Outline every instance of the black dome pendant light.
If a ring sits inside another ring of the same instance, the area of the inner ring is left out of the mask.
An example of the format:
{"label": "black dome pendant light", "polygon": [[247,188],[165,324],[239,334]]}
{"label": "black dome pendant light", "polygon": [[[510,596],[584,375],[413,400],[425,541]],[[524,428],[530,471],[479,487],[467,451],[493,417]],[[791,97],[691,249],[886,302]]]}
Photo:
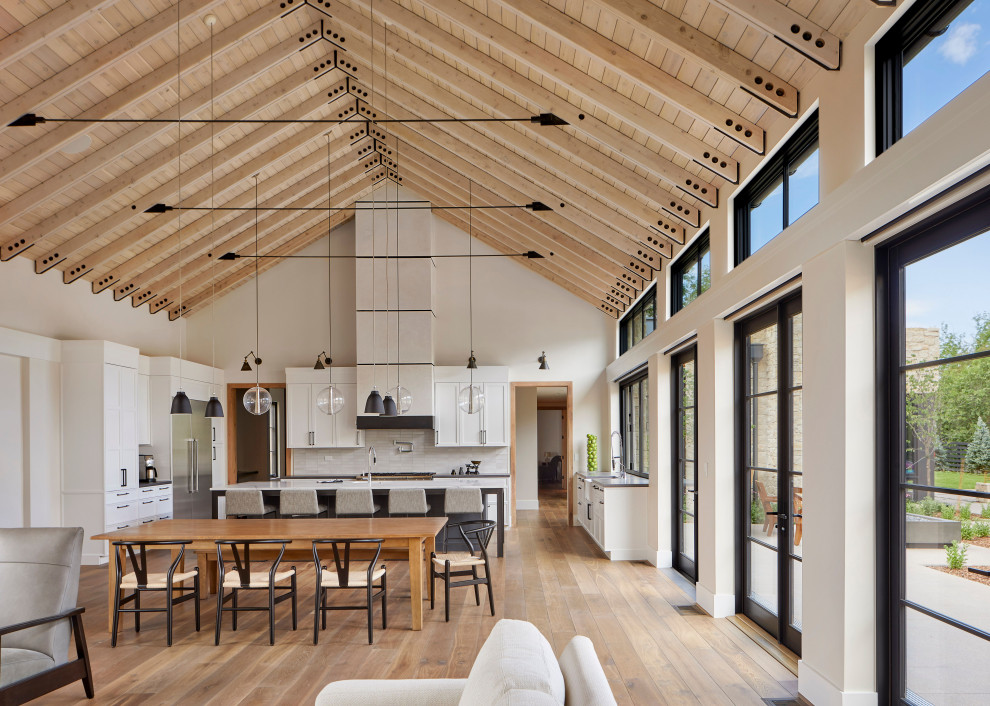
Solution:
{"label": "black dome pendant light", "polygon": [[[206,405],[204,416],[208,418],[224,418],[223,406],[214,391],[216,386],[215,347],[215,257],[211,261],[211,395]],[[216,14],[209,13],[204,19],[205,24],[210,28],[210,82],[211,94],[210,98],[211,120],[215,117],[214,112],[214,51],[213,47],[214,27],[218,20]],[[215,196],[214,179],[215,133],[214,123],[211,121],[211,157],[210,161],[211,183],[211,253],[215,246],[215,218],[212,211]]]}
{"label": "black dome pendant light", "polygon": [[[179,334],[179,354],[178,389],[171,402],[170,415],[176,415],[192,414],[191,402],[183,389],[181,373],[183,346],[183,330],[185,323],[182,319],[182,270],[180,257],[178,274],[179,294],[179,320],[178,324]],[[179,32],[181,18],[179,4],[177,3],[176,37],[177,45],[177,115],[181,120],[181,46]],[[177,184],[178,200],[181,204],[181,142],[182,138],[180,121],[177,125],[178,132],[177,147]],[[181,215],[177,215],[177,222],[178,252],[181,253],[182,247]]]}

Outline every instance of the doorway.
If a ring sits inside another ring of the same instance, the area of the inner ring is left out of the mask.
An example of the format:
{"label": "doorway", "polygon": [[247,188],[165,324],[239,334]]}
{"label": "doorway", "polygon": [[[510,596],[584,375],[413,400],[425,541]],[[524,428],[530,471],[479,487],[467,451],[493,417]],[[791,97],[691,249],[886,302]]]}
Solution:
{"label": "doorway", "polygon": [[254,384],[228,384],[227,423],[227,483],[262,481],[290,475],[291,450],[286,448],[286,391],[284,383],[262,384],[272,395],[272,405],[268,413],[261,415],[253,415],[246,410],[243,404],[243,396]]}
{"label": "doorway", "polygon": [[697,545],[698,533],[697,510],[698,506],[697,483],[697,389],[696,366],[697,350],[694,346],[672,358],[673,382],[672,386],[673,428],[672,500],[673,541],[672,562],[675,569],[693,582],[697,582]]}
{"label": "doorway", "polygon": [[800,655],[802,620],[802,552],[803,502],[802,463],[802,319],[800,295],[786,299],[737,325],[737,374],[740,404],[737,410],[739,425],[739,536],[737,608],[787,648]]}
{"label": "doorway", "polygon": [[511,386],[511,413],[510,465],[513,523],[516,509],[538,509],[544,502],[567,507],[566,519],[561,517],[562,523],[572,524],[573,518],[570,487],[573,473],[572,425],[573,415],[573,390],[571,382],[513,382]]}

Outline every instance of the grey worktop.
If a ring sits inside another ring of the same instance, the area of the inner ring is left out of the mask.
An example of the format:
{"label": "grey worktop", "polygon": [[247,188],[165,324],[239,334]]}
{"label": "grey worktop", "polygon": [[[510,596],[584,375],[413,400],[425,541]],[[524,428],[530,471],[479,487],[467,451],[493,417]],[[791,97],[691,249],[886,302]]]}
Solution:
{"label": "grey worktop", "polygon": [[583,473],[576,473],[577,477],[590,481],[605,488],[628,487],[647,487],[650,479],[630,474],[627,474],[625,478],[614,477],[610,474],[604,473],[595,474]]}

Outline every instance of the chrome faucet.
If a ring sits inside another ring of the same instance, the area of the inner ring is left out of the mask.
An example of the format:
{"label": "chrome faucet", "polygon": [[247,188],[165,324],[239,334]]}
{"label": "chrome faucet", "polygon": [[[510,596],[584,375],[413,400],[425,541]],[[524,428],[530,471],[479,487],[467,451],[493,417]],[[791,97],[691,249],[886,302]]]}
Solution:
{"label": "chrome faucet", "polygon": [[626,475],[625,467],[622,462],[622,439],[621,434],[617,431],[613,431],[610,437],[611,457],[611,464],[613,475],[618,465],[619,471],[619,477],[624,479]]}
{"label": "chrome faucet", "polygon": [[375,449],[373,445],[369,446],[368,453],[368,470],[367,475],[369,483],[370,488],[372,484],[372,470],[373,464],[377,464],[377,458]]}

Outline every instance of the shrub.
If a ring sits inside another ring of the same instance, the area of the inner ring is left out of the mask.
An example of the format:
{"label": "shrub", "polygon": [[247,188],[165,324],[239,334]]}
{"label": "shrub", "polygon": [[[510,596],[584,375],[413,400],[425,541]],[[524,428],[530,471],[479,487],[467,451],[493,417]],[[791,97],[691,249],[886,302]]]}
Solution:
{"label": "shrub", "polygon": [[943,519],[955,519],[956,513],[956,508],[950,504],[945,504],[941,506],[940,514]]}
{"label": "shrub", "polygon": [[973,523],[975,535],[976,538],[990,537],[990,523],[984,522],[977,522]]}
{"label": "shrub", "polygon": [[765,514],[761,503],[757,500],[753,500],[751,503],[751,524],[759,524],[764,522],[765,518]]}
{"label": "shrub", "polygon": [[981,513],[981,517],[984,518],[990,519],[990,504],[982,505]]}
{"label": "shrub", "polygon": [[933,516],[938,511],[940,507],[937,501],[931,496],[925,496],[919,504],[920,508],[920,514],[927,516]]}
{"label": "shrub", "polygon": [[907,501],[905,505],[905,509],[906,513],[915,514],[922,514],[922,508],[921,503],[911,501]]}
{"label": "shrub", "polygon": [[968,503],[964,503],[964,504],[960,506],[958,511],[960,520],[970,520],[971,516],[971,508]]}
{"label": "shrub", "polygon": [[963,544],[961,545],[959,541],[954,540],[951,545],[945,545],[947,566],[951,569],[958,570],[964,567],[966,559],[967,545]]}
{"label": "shrub", "polygon": [[960,530],[961,530],[961,540],[973,540],[976,536],[976,530],[973,522],[962,522]]}

